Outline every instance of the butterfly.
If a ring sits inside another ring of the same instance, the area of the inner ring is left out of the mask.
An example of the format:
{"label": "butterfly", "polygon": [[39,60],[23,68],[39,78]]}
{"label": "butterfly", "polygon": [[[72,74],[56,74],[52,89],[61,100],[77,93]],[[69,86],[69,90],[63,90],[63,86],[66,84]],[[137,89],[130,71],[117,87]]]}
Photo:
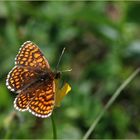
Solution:
{"label": "butterfly", "polygon": [[52,72],[50,68],[50,66],[47,59],[46,59],[41,51],[38,46],[34,43],[30,41],[26,41],[21,47],[15,59],[15,66],[9,73],[7,77],[6,82],[7,88],[13,92],[15,92],[18,94],[14,101],[14,108],[20,111],[28,111],[32,113],[34,115],[38,117],[46,118],[50,116],[51,115],[54,108],[54,106],[59,106],[61,101],[66,94],[71,90],[71,87],[67,84],[66,83],[62,89],[58,89],[58,80],[60,77],[60,72]]}

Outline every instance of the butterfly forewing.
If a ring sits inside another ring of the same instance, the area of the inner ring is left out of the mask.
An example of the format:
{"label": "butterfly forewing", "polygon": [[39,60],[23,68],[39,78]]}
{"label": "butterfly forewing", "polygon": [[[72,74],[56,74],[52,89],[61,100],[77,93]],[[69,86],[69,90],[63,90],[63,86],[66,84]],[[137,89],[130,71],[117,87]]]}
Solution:
{"label": "butterfly forewing", "polygon": [[20,50],[16,58],[15,57],[15,62],[16,66],[9,72],[6,82],[7,87],[12,91],[18,92],[24,88],[25,88],[31,83],[35,81],[38,76],[39,78],[40,73],[46,71],[50,72],[50,67],[48,62],[43,55],[39,48],[35,44],[30,41],[28,41],[24,43],[20,49]]}
{"label": "butterfly forewing", "polygon": [[47,60],[44,56],[40,50],[37,46],[37,45],[30,41],[28,41],[24,43],[20,49],[18,54],[16,58],[15,59],[15,64],[18,65],[24,66],[27,67],[34,69],[42,70],[43,71],[47,69],[51,69],[50,68],[49,64]]}
{"label": "butterfly forewing", "polygon": [[12,91],[18,92],[24,88],[25,88],[30,84],[35,81],[38,75],[35,71],[32,70],[25,67],[15,66],[8,75],[6,82],[7,87]]}
{"label": "butterfly forewing", "polygon": [[21,111],[29,110],[33,115],[44,118],[50,116],[53,110],[54,106],[55,95],[54,92],[55,87],[54,82],[54,81],[50,79],[46,81],[41,81],[33,84],[25,90],[24,90],[19,94],[15,100],[14,105],[15,108]]}

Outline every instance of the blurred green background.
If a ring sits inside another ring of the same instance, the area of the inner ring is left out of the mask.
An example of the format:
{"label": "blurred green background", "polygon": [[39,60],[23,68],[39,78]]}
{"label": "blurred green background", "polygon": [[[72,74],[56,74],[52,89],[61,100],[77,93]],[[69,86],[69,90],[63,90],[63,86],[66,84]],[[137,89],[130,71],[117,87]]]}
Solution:
{"label": "blurred green background", "polygon": [[[66,51],[58,68],[61,70],[72,68],[71,72],[64,73],[61,80],[64,82],[66,81],[72,86],[72,90],[65,98],[62,103],[61,107],[54,110],[54,116],[57,128],[58,138],[69,139],[73,139],[82,138],[97,116],[102,110],[104,106],[120,85],[134,70],[140,66],[140,2],[68,2],[27,2],[1,2],[0,3],[0,139],[17,139],[22,138],[43,139],[52,138],[52,127],[50,118],[42,119],[38,118],[27,112],[19,112],[14,110],[13,103],[16,94],[11,92],[6,88],[5,83],[6,77],[8,73],[14,65],[14,59],[22,43],[28,40],[35,42],[40,48],[48,59],[52,69],[54,70],[63,47],[66,47]],[[95,131],[91,134],[89,138],[140,138],[140,75],[138,75],[123,91],[106,113],[96,127]]]}

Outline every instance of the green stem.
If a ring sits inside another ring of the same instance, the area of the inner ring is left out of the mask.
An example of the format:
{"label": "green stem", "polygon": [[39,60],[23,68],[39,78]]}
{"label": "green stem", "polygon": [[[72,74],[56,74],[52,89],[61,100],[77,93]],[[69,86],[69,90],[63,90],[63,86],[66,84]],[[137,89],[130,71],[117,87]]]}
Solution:
{"label": "green stem", "polygon": [[7,128],[5,138],[3,139],[10,139],[11,131],[12,130],[8,129]]}
{"label": "green stem", "polygon": [[92,124],[86,133],[83,138],[84,140],[88,139],[88,138],[95,128],[97,124],[98,124],[100,120],[103,116],[107,110],[112,104],[119,95],[124,88],[135,78],[140,71],[140,68],[137,69],[124,81],[112,96],[107,103],[103,109],[98,115],[97,117]]}
{"label": "green stem", "polygon": [[57,139],[57,135],[56,126],[54,121],[54,117],[52,113],[51,118],[52,123],[53,135],[53,139]]}

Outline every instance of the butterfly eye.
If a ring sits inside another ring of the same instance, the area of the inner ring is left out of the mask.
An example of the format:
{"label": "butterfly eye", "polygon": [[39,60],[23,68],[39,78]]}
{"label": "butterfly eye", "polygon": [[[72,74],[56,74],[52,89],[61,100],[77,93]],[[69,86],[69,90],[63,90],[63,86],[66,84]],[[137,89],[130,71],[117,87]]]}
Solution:
{"label": "butterfly eye", "polygon": [[41,81],[44,81],[43,77],[42,79],[41,77]]}

